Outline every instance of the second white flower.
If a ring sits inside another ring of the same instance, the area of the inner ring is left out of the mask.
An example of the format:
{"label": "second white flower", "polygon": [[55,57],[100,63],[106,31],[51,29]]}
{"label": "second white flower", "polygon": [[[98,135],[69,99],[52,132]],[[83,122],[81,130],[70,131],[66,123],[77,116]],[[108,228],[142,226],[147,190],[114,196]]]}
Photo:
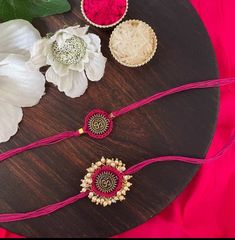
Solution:
{"label": "second white flower", "polygon": [[49,65],[50,67],[46,73],[46,80],[55,84],[61,92],[63,92],[68,96],[72,98],[79,97],[84,94],[88,86],[88,79],[92,81],[98,81],[103,77],[107,60],[101,52],[101,40],[96,34],[87,33],[89,26],[82,27],[77,26],[71,27],[57,31],[54,35],[49,38],[44,38],[36,42],[31,53],[32,57],[31,61],[35,66],[39,68],[43,66]]}

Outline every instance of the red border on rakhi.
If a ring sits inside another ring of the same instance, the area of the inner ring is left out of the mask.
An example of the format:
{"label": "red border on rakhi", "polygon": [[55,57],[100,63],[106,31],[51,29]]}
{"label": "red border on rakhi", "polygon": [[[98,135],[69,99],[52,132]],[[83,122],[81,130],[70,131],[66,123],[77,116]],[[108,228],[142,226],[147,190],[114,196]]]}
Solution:
{"label": "red border on rakhi", "polygon": [[[113,122],[111,118],[110,119],[110,114],[102,110],[98,109],[95,109],[88,113],[88,114],[85,118],[85,124],[84,129],[83,127],[85,133],[86,133],[91,137],[97,139],[103,139],[110,135],[113,129]],[[95,134],[90,131],[88,126],[90,118],[94,115],[97,115],[95,114],[99,114],[105,117],[108,121],[108,128],[105,133],[101,134]]]}
{"label": "red border on rakhi", "polygon": [[[92,176],[92,184],[91,191],[98,195],[99,196],[107,198],[110,198],[116,196],[117,192],[120,191],[123,185],[123,179],[124,175],[119,171],[115,168],[110,166],[104,166],[96,170]],[[110,193],[104,193],[98,190],[96,186],[96,177],[104,171],[113,173],[114,175],[118,177],[118,184],[116,188]]]}

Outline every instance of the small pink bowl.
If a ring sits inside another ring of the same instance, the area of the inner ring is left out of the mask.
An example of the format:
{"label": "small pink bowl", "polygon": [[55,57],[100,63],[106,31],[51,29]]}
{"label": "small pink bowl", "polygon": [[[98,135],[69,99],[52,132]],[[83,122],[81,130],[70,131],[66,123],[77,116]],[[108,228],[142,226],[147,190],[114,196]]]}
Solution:
{"label": "small pink bowl", "polygon": [[112,27],[116,25],[120,22],[122,21],[126,14],[128,9],[128,0],[82,0],[81,3],[81,10],[83,15],[88,22],[93,25],[100,28],[105,28]]}

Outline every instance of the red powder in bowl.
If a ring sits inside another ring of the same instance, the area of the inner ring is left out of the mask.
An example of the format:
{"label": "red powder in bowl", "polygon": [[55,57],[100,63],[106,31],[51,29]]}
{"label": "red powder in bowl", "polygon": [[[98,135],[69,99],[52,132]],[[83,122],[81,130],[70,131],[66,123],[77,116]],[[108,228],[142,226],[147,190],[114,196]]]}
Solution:
{"label": "red powder in bowl", "polygon": [[93,24],[105,27],[114,25],[118,23],[125,15],[127,10],[128,5],[127,0],[83,0],[82,3],[82,7],[83,13],[88,20]]}

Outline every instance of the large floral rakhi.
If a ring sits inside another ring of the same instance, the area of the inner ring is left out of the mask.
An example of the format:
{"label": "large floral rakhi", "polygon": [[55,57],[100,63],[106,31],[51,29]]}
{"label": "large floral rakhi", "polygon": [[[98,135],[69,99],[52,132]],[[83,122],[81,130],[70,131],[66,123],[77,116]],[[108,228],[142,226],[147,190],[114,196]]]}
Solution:
{"label": "large floral rakhi", "polygon": [[81,185],[82,189],[81,192],[89,192],[88,198],[90,198],[92,202],[105,207],[114,203],[125,200],[126,193],[129,191],[132,185],[129,181],[133,176],[123,174],[126,169],[125,164],[121,161],[117,159],[110,159],[102,157],[100,161],[92,164],[90,168],[87,169],[87,173],[83,180]]}
{"label": "large floral rakhi", "polygon": [[34,65],[39,68],[48,64],[50,67],[46,73],[46,77],[47,81],[51,82],[57,86],[59,90],[63,92],[68,96],[73,98],[78,97],[84,94],[88,86],[88,79],[92,81],[98,81],[103,77],[106,63],[106,59],[101,52],[101,40],[96,34],[87,33],[89,26],[82,27],[78,26],[70,27],[60,30],[50,37],[44,38],[37,42],[34,46],[32,52],[32,58],[31,60]]}

